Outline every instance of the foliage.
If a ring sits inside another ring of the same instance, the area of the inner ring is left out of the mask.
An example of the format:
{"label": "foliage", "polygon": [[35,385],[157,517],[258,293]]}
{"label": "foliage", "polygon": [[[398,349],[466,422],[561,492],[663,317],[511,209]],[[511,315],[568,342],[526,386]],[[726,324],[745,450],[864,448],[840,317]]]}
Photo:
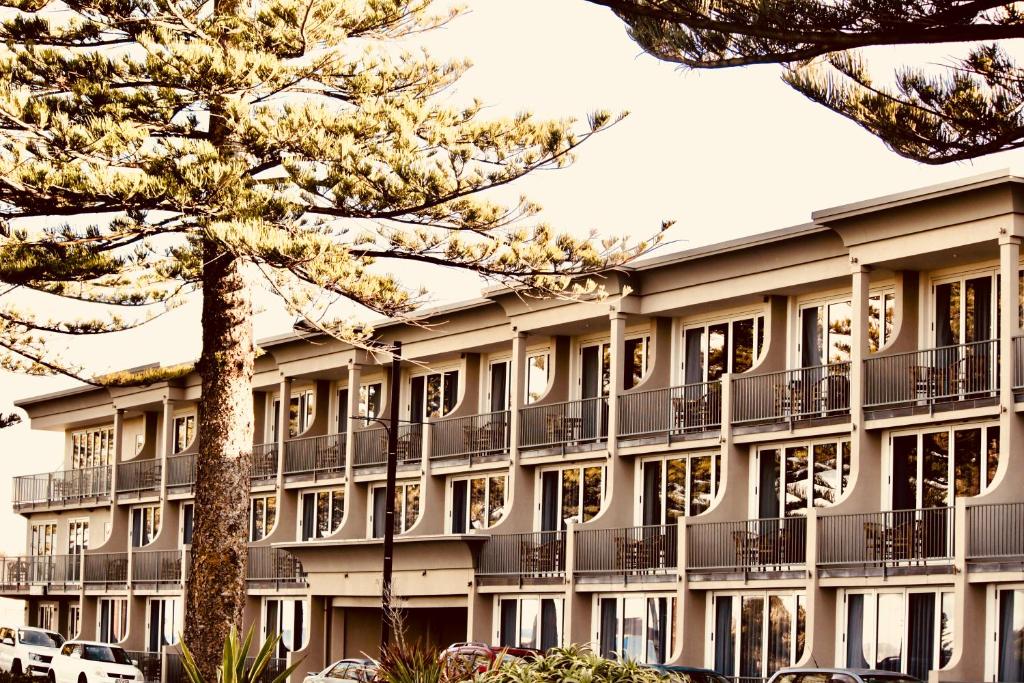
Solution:
{"label": "foliage", "polygon": [[10,672],[0,671],[0,683],[35,683],[37,679],[27,673],[23,673],[19,675]]}
{"label": "foliage", "polygon": [[[247,665],[247,659],[253,636],[253,626],[248,630],[243,642],[239,642],[237,631],[232,627],[228,637],[224,642],[222,662],[218,671],[217,683],[255,683],[264,681],[261,677],[271,658],[280,636],[276,636],[266,639],[251,663]],[[180,644],[183,667],[189,683],[215,683],[204,678],[190,651],[182,639]],[[284,683],[288,677],[301,663],[300,659],[272,679],[269,683]]]}
{"label": "foliage", "polygon": [[659,683],[666,678],[653,669],[645,667],[633,661],[605,659],[585,648],[574,646],[549,649],[544,656],[531,661],[515,661],[506,663],[481,675],[476,679],[481,683],[561,683],[565,681],[574,681],[594,683]]}
{"label": "foliage", "polygon": [[474,673],[466,662],[459,658],[438,656],[435,649],[427,647],[420,643],[411,643],[403,637],[399,637],[386,648],[377,668],[375,682],[380,683],[456,683],[472,680]]}
{"label": "foliage", "polygon": [[[969,0],[837,0],[736,0],[722,4],[700,0],[589,0],[612,9],[627,24],[632,37],[652,56],[694,68],[724,68],[758,64],[782,64],[785,81],[802,94],[861,125],[899,154],[926,163],[944,163],[1024,147],[1024,73],[1000,43],[1024,36],[1024,16],[1016,3]],[[864,49],[878,46],[945,45],[963,44],[966,54],[950,58],[945,65],[905,66],[898,68],[891,83],[881,83],[871,74]]]}
{"label": "foliage", "polygon": [[0,429],[12,426],[21,423],[21,417],[17,414],[13,413],[5,414],[0,412]]}

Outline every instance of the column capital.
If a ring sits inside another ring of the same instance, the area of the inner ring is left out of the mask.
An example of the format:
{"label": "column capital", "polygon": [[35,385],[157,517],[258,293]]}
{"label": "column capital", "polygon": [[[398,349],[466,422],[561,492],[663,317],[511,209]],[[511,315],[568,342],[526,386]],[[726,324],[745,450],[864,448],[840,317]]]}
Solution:
{"label": "column capital", "polygon": [[850,256],[850,270],[851,274],[856,274],[860,273],[863,274],[869,273],[872,269],[871,264],[862,263],[858,256]]}
{"label": "column capital", "polygon": [[1014,244],[1019,246],[1022,242],[1022,238],[1020,236],[1010,233],[1006,228],[1001,228],[998,240],[999,245],[1001,246]]}

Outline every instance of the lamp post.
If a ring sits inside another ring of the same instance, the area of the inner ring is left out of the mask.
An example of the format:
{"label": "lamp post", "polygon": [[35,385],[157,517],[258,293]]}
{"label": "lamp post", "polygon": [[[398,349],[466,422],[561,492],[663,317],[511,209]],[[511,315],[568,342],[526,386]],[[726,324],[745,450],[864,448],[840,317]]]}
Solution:
{"label": "lamp post", "polygon": [[385,426],[387,437],[387,452],[383,557],[382,578],[381,613],[380,655],[382,659],[391,637],[391,602],[394,536],[395,495],[397,472],[398,434],[400,382],[401,341],[395,341],[392,350],[391,375],[391,386],[389,392],[389,423]]}

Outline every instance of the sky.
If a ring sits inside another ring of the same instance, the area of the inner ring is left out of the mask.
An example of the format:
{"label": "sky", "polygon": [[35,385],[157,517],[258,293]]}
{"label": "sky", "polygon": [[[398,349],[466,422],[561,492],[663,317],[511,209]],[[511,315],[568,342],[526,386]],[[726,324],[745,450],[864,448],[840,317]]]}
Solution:
{"label": "sky", "polygon": [[[428,39],[437,56],[470,58],[474,64],[451,97],[479,97],[496,117],[526,110],[545,117],[584,117],[595,109],[631,112],[624,121],[584,144],[573,167],[531,175],[513,188],[544,205],[543,219],[559,229],[643,238],[656,232],[664,219],[676,220],[664,250],[683,249],[809,221],[813,210],[1020,164],[1020,153],[997,154],[968,164],[929,167],[899,158],[861,128],[798,95],[779,80],[779,69],[768,66],[694,73],[646,56],[629,39],[620,21],[605,9],[577,0],[467,0],[468,13]],[[101,365],[123,368],[160,360],[167,365],[199,355],[198,306],[190,305],[122,340],[102,339],[89,347],[89,355]],[[0,553],[24,553],[24,520],[10,511],[11,476],[54,470],[60,465],[62,442],[58,434],[32,431],[24,424],[0,432]],[[14,400],[67,386],[68,380],[0,375],[0,413],[9,411]],[[408,276],[431,285],[431,295],[437,303],[475,296],[477,283],[431,271],[414,271]],[[290,319],[272,308],[258,317],[257,336],[286,331]],[[935,54],[905,49],[875,51],[879,65],[894,64],[905,58],[931,59]]]}

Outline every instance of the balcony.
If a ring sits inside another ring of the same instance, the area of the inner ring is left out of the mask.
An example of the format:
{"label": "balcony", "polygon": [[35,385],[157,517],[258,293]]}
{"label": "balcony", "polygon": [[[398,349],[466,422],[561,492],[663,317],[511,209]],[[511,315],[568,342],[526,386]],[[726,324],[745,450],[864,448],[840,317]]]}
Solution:
{"label": "balcony", "polygon": [[[381,467],[387,464],[387,430],[381,426],[355,432],[354,452],[353,465],[359,467]],[[398,461],[400,465],[420,464],[422,456],[422,423],[399,425],[397,446],[398,450]]]}
{"label": "balcony", "polygon": [[346,436],[343,432],[325,435],[309,437],[291,440],[285,443],[284,474],[288,479],[330,479],[344,476],[346,461]]}
{"label": "balcony", "polygon": [[1013,383],[1012,387],[1016,401],[1024,400],[1024,336],[1013,337],[1013,359],[1014,363],[1013,370]]}
{"label": "balcony", "polygon": [[491,535],[484,544],[480,554],[476,574],[492,583],[517,583],[525,581],[536,583],[562,583],[565,572],[565,531],[544,531],[538,532]]}
{"label": "balcony", "polygon": [[161,462],[157,458],[121,463],[117,465],[117,475],[116,490],[118,494],[133,497],[141,497],[147,495],[158,495],[161,487]]}
{"label": "balcony", "polygon": [[848,419],[850,406],[850,362],[843,362],[757,375],[738,375],[733,382],[732,424],[756,426],[778,424],[837,422]]}
{"label": "balcony", "polygon": [[290,553],[284,550],[270,546],[250,546],[248,550],[247,580],[250,588],[268,588],[295,587],[307,585],[306,575],[300,562]]}
{"label": "balcony", "polygon": [[678,527],[674,525],[644,526],[609,529],[584,529],[577,531],[574,541],[575,551],[574,574],[597,580],[601,575],[623,577],[673,574],[673,581],[678,562]]}
{"label": "balcony", "polygon": [[86,589],[126,589],[128,584],[128,554],[124,552],[117,552],[113,553],[86,553],[84,560],[84,575],[83,579]]}
{"label": "balcony", "polygon": [[501,411],[476,415],[441,419],[432,425],[432,436],[430,457],[431,461],[460,462],[471,464],[476,462],[508,459],[510,442],[510,411]]}
{"label": "balcony", "polygon": [[822,576],[861,576],[899,574],[951,573],[954,547],[954,509],[950,507],[929,508],[843,515],[823,515],[819,517],[817,564]]}
{"label": "balcony", "polygon": [[15,511],[31,509],[53,508],[90,503],[97,503],[109,501],[111,492],[111,466],[100,466],[88,468],[65,470],[50,473],[21,476],[14,478],[12,501]]}
{"label": "balcony", "polygon": [[133,585],[155,589],[180,587],[183,583],[182,558],[182,550],[155,550],[151,551],[137,550],[132,553],[132,563],[131,576]]}
{"label": "balcony", "polygon": [[82,555],[72,555],[6,557],[0,560],[0,590],[4,593],[32,593],[45,587],[48,592],[74,590],[81,584],[82,562]]}
{"label": "balcony", "polygon": [[167,458],[167,486],[169,491],[180,490],[191,491],[195,484],[196,478],[196,456],[193,454],[172,456]]}
{"label": "balcony", "polygon": [[779,575],[796,572],[802,575],[806,565],[807,547],[807,520],[801,516],[724,522],[699,523],[689,525],[687,531],[687,573],[708,578],[724,575],[748,575],[752,574]]}
{"label": "balcony", "polygon": [[1024,565],[1024,503],[1014,503],[971,505],[966,508],[967,560],[969,568],[973,571],[996,571],[1007,570],[1020,572]]}
{"label": "balcony", "polygon": [[620,441],[632,441],[640,443],[671,442],[691,436],[706,436],[708,432],[719,431],[721,424],[721,380],[624,394],[619,399],[619,414],[618,437]]}
{"label": "balcony", "polygon": [[253,486],[271,484],[276,481],[278,465],[278,445],[273,443],[253,445],[253,454],[252,469],[250,475],[250,481]]}
{"label": "balcony", "polygon": [[519,444],[522,449],[562,452],[594,450],[604,444],[607,436],[608,418],[608,397],[598,397],[548,404],[531,406],[521,409]]}
{"label": "balcony", "polygon": [[966,344],[947,346],[867,359],[864,365],[864,407],[871,417],[932,412],[937,410],[994,404],[998,400],[999,380],[999,340],[988,340]]}

